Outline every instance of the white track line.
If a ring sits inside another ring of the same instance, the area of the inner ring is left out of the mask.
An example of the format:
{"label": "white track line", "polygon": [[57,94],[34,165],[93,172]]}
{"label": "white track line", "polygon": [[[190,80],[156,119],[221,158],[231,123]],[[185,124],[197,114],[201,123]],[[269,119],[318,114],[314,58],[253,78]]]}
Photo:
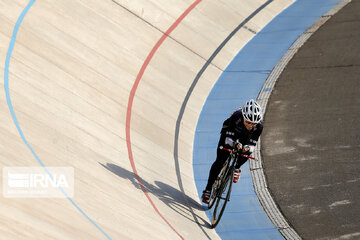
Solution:
{"label": "white track line", "polygon": [[[283,215],[269,192],[266,180],[264,173],[260,151],[261,146],[261,142],[260,140],[255,152],[255,157],[258,161],[250,160],[250,168],[256,193],[265,211],[272,222],[286,240],[297,240],[301,238],[287,221],[287,220]],[[318,19],[315,23],[300,36],[288,50],[277,64],[269,75],[260,92],[257,99],[258,103],[262,106],[264,113],[266,110],[267,104],[275,83],[286,66],[298,50],[311,36],[315,32],[328,20],[342,8],[352,0],[343,0],[337,4],[337,5],[324,15]]]}

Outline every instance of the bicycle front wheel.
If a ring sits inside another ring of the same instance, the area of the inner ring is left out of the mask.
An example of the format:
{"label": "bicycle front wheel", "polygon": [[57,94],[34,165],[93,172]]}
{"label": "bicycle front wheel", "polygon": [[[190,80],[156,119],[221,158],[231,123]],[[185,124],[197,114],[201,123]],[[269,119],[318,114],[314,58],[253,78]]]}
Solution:
{"label": "bicycle front wheel", "polygon": [[216,198],[216,203],[213,211],[212,220],[212,228],[215,228],[219,222],[222,216],[225,209],[226,205],[230,198],[231,191],[233,180],[233,172],[232,170],[224,177],[220,187],[218,190]]}
{"label": "bicycle front wheel", "polygon": [[218,185],[217,181],[219,180],[216,180],[212,187],[210,198],[209,197],[208,209],[211,209],[214,203],[215,203],[216,197],[218,190]]}

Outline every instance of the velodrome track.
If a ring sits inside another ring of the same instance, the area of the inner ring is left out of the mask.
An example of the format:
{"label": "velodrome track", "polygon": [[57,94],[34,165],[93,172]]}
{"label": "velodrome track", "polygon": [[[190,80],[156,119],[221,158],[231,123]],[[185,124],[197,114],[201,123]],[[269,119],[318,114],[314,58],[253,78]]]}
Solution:
{"label": "velodrome track", "polygon": [[[215,231],[209,229],[207,217],[202,208],[194,182],[192,166],[193,142],[197,121],[205,101],[213,85],[241,48],[272,19],[290,5],[292,1],[255,1],[240,4],[236,1],[130,1],[68,1],[1,1],[0,16],[1,36],[0,43],[5,94],[0,94],[1,122],[1,166],[70,166],[75,168],[75,196],[71,199],[17,199],[1,198],[1,239],[206,239],[220,239]],[[210,62],[210,56],[241,22],[245,22]],[[205,63],[209,65],[193,87],[193,81]],[[13,29],[19,30],[15,39]],[[10,57],[11,43],[15,44]],[[182,108],[185,98],[187,103],[186,108]],[[189,88],[193,93],[188,96]]]}

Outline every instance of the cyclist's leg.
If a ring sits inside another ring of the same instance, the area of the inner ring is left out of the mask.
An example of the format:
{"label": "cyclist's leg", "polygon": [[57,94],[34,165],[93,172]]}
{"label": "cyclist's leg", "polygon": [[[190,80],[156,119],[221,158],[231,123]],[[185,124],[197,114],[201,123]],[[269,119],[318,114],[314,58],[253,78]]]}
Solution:
{"label": "cyclist's leg", "polygon": [[238,160],[234,167],[235,168],[234,173],[234,177],[233,182],[236,183],[237,183],[240,177],[240,172],[241,172],[240,168],[247,160],[247,158],[242,156],[240,156],[239,155]]}
{"label": "cyclist's leg", "polygon": [[229,152],[221,149],[219,147],[224,145],[224,140],[225,142],[226,135],[222,134],[220,138],[219,143],[217,149],[217,157],[214,163],[212,165],[209,174],[208,182],[206,187],[205,190],[211,190],[213,184],[222,168],[224,163],[228,157],[229,156]]}
{"label": "cyclist's leg", "polygon": [[[234,165],[235,169],[240,169],[240,168],[248,159],[248,158],[243,156],[239,156],[238,159],[238,160],[235,166]],[[248,156],[252,153],[248,151],[241,154],[247,155],[248,155]]]}
{"label": "cyclist's leg", "polygon": [[241,166],[246,162],[248,158],[241,156],[238,158],[237,164],[235,165],[235,169],[240,169]]}

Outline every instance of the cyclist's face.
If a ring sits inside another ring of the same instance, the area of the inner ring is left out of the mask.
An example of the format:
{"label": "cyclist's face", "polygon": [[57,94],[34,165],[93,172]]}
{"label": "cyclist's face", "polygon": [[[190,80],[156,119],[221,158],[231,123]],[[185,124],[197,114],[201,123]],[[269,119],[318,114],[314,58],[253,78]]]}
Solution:
{"label": "cyclist's face", "polygon": [[249,130],[253,129],[256,125],[256,123],[252,123],[244,119],[244,124],[247,130]]}

